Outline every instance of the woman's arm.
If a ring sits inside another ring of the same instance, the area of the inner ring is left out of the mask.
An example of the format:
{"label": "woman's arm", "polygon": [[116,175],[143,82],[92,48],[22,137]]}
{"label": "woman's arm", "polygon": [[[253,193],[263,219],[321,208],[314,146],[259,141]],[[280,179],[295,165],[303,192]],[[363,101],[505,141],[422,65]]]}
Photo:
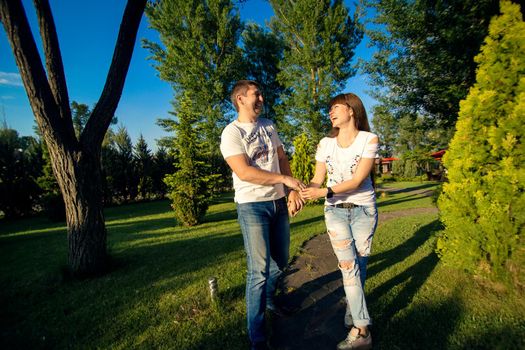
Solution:
{"label": "woman's arm", "polygon": [[[348,192],[358,189],[362,183],[368,176],[373,169],[375,162],[375,158],[361,158],[357,167],[356,171],[353,175],[352,179],[343,182],[333,186],[331,188],[334,194]],[[302,197],[306,199],[315,199],[323,197],[327,195],[328,190],[325,188],[319,188],[322,183],[322,179],[316,188],[308,188],[301,191]],[[368,143],[373,144],[378,142],[378,138],[376,136]],[[316,176],[313,178],[316,179],[317,173],[316,169]],[[324,175],[323,178],[324,181]]]}

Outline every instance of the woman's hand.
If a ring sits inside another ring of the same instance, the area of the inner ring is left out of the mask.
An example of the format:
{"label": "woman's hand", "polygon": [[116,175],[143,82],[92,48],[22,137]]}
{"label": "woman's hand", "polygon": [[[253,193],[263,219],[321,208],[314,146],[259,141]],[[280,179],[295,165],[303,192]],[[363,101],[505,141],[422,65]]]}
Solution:
{"label": "woman's hand", "polygon": [[327,189],[325,188],[320,188],[308,187],[310,188],[303,189],[300,193],[302,198],[310,200],[316,199],[327,196]]}

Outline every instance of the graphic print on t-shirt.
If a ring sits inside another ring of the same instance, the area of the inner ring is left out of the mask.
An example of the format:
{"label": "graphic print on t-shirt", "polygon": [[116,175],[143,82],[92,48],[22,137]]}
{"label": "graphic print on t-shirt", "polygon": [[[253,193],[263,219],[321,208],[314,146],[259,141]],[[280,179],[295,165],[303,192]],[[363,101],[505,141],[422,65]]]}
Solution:
{"label": "graphic print on t-shirt", "polygon": [[255,128],[249,135],[245,136],[243,141],[245,142],[247,149],[247,154],[250,160],[250,165],[255,165],[262,166],[262,165],[272,161],[274,150],[271,137],[273,132],[267,131],[265,127]]}

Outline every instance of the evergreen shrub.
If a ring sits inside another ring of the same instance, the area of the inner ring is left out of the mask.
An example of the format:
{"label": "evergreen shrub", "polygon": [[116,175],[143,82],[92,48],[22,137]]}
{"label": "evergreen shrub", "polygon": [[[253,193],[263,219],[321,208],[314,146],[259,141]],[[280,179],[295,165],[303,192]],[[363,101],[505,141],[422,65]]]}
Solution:
{"label": "evergreen shrub", "polygon": [[444,262],[499,281],[512,282],[516,285],[524,286],[525,258],[523,231],[525,224],[525,148],[523,144],[525,136],[525,25],[518,5],[507,1],[501,1],[501,14],[491,20],[489,34],[475,59],[478,65],[475,85],[471,88],[466,99],[461,102],[455,134],[443,159],[449,181],[443,185],[443,192],[437,201],[445,228],[438,242],[437,251]]}

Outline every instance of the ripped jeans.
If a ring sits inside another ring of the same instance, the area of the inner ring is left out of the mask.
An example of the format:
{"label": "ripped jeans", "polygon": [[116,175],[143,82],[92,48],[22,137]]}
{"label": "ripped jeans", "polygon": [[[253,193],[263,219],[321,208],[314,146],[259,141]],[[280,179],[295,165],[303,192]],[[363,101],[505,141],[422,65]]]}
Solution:
{"label": "ripped jeans", "polygon": [[328,233],[334,252],[338,259],[340,269],[342,273],[344,290],[346,295],[347,301],[352,314],[353,324],[358,327],[363,327],[372,324],[367,308],[364,292],[364,286],[366,278],[366,267],[371,248],[372,240],[377,224],[378,215],[376,205],[370,206],[360,206],[352,208],[338,208],[331,206],[325,206],[324,213]]}

